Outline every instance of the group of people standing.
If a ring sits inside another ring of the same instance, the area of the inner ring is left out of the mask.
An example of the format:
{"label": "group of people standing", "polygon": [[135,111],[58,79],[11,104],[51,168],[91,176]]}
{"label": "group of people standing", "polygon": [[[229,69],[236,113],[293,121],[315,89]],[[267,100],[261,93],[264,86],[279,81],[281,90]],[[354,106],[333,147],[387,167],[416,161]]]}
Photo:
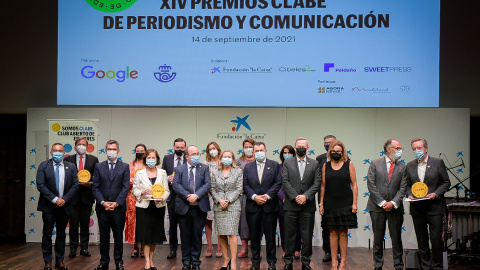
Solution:
{"label": "group of people standing", "polygon": [[[182,269],[201,269],[202,234],[204,227],[208,244],[205,256],[212,257],[212,232],[214,228],[218,238],[216,257],[223,257],[222,270],[237,269],[237,257],[248,257],[248,240],[251,250],[252,270],[259,270],[262,257],[266,258],[269,270],[276,269],[276,229],[278,220],[286,270],[293,269],[293,258],[301,259],[302,269],[311,269],[312,239],[317,205],[322,218],[322,235],[325,254],[323,261],[332,261],[332,269],[346,269],[348,230],[357,228],[357,204],[358,190],[354,165],[349,158],[344,144],[331,135],[324,138],[326,153],[314,159],[307,157],[309,146],[306,138],[298,138],[293,146],[285,144],[280,153],[280,163],[266,158],[267,150],[265,143],[247,139],[242,142],[243,153],[237,160],[232,150],[222,150],[216,142],[210,142],[206,148],[206,161],[201,163],[199,149],[179,138],[174,141],[174,153],[164,156],[162,162],[157,151],[139,143],[135,148],[135,160],[128,164],[118,160],[119,143],[111,139],[106,144],[107,161],[99,163],[97,158],[85,153],[89,142],[84,138],[78,138],[74,144],[77,154],[64,158],[63,144],[55,143],[51,150],[52,159],[42,162],[37,173],[37,185],[40,195],[38,210],[42,212],[43,226],[42,249],[46,270],[52,269],[52,233],[55,222],[57,227],[55,250],[55,268],[68,269],[63,262],[65,247],[65,228],[70,218],[70,256],[74,257],[79,244],[81,256],[92,256],[88,250],[88,220],[95,199],[100,237],[100,264],[94,269],[107,269],[110,261],[110,231],[114,238],[114,258],[116,269],[123,269],[123,232],[125,228],[125,240],[134,247],[131,257],[145,257],[145,269],[156,270],[153,258],[156,245],[165,242],[164,216],[168,207],[170,251],[167,258],[176,258],[178,243],[177,226],[180,230],[182,260]],[[441,227],[438,223],[445,207],[443,196],[450,184],[443,160],[426,156],[428,147],[424,139],[412,140],[412,148],[417,159],[405,165],[399,161],[402,150],[400,143],[392,139],[384,144],[386,156],[371,162],[368,174],[368,187],[371,195],[367,206],[371,214],[374,236],[374,263],[376,269],[381,269],[383,262],[382,244],[387,220],[392,240],[395,269],[403,268],[401,234],[403,219],[403,196],[414,199],[408,187],[418,181],[425,182],[432,192],[427,195],[430,200],[411,203],[411,214],[416,216],[414,222],[423,269],[436,268],[441,254]],[[160,183],[166,190],[161,198],[153,197],[151,188]],[[91,180],[79,183],[77,173],[82,170],[90,171]],[[430,231],[433,255],[430,260],[427,225]],[[261,241],[264,236],[266,242],[266,257],[261,253]],[[242,242],[241,251],[237,254],[239,235]],[[78,224],[80,224],[80,245],[78,238]]]}

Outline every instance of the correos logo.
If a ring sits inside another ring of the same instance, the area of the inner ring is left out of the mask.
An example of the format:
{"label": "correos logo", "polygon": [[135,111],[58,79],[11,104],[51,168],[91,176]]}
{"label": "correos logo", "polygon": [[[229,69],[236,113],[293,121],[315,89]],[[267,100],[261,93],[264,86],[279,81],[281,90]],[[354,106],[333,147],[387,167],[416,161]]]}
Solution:
{"label": "correos logo", "polygon": [[131,70],[130,69],[128,65],[125,70],[120,70],[116,71],[112,70],[105,71],[101,69],[97,70],[92,66],[84,66],[81,70],[81,75],[85,78],[90,79],[95,77],[96,78],[101,79],[105,78],[110,79],[116,79],[117,82],[123,82],[127,79],[137,79],[138,77],[138,71],[134,70],[129,71]]}

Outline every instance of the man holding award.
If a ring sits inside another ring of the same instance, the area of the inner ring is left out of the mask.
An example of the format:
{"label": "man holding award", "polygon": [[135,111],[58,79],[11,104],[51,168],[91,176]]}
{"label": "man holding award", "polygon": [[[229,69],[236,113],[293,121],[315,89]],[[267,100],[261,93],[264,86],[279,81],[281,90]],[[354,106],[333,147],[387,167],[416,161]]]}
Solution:
{"label": "man holding award", "polygon": [[[416,159],[407,164],[407,191],[408,199],[411,200],[410,209],[416,234],[418,246],[422,269],[443,269],[443,259],[442,255],[443,247],[442,237],[443,221],[443,216],[446,211],[446,204],[444,195],[448,190],[451,184],[445,165],[442,159],[428,156],[428,145],[426,140],[422,138],[416,138],[411,141],[411,146]],[[432,248],[432,254],[430,255],[429,241],[431,242]]]}

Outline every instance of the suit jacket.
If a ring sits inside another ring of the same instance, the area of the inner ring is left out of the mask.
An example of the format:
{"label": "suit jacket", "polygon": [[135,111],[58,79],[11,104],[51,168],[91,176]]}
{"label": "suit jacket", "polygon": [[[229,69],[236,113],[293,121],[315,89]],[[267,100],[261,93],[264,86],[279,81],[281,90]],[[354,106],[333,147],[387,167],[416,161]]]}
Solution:
{"label": "suit jacket", "polygon": [[[94,202],[94,198],[91,187],[87,187],[79,185],[79,188],[73,199],[73,206],[80,202],[85,205],[91,206]],[[99,162],[97,157],[92,155],[86,154],[84,164],[84,169],[89,171],[91,175],[89,182],[93,182],[94,171],[95,165]],[[76,164],[77,153],[76,155],[70,155],[63,160]]]}
{"label": "suit jacket", "polygon": [[[174,172],[174,163],[176,160],[177,156],[173,153],[174,154],[165,155],[163,159],[162,167],[161,168],[166,171],[168,177],[170,175]],[[167,200],[167,204],[168,203],[173,200],[173,202],[175,201],[176,193],[174,189],[172,188],[170,188],[170,195]],[[184,154],[183,156],[183,160],[182,165],[187,163],[187,160]]]}
{"label": "suit jacket", "polygon": [[390,212],[391,214],[400,215],[404,215],[403,199],[405,195],[407,186],[406,177],[406,165],[399,161],[394,162],[394,169],[390,181],[388,181],[388,173],[386,162],[386,158],[382,157],[372,161],[370,164],[367,176],[367,186],[370,193],[367,205],[367,210],[375,212],[381,212],[385,210],[378,205],[383,201],[389,202],[392,201],[399,207],[397,209],[393,208]]}
{"label": "suit jacket", "polygon": [[[436,199],[419,201],[410,203],[410,215],[443,215],[446,209],[446,204],[444,195],[448,190],[451,184],[443,159],[428,156],[426,172],[425,173],[424,183],[428,186],[428,193],[435,193],[437,197]],[[420,181],[418,174],[418,160],[413,160],[407,164],[407,196],[413,195],[411,191],[411,188],[413,184]]]}
{"label": "suit jacket", "polygon": [[[243,189],[247,197],[245,210],[252,213],[257,212],[259,208],[268,213],[278,211],[277,195],[281,185],[281,168],[278,162],[266,159],[262,176],[262,181],[260,184],[257,167],[257,161],[246,164],[244,168],[243,177]],[[262,195],[267,194],[270,198],[264,205],[258,205],[252,198],[253,194]]]}
{"label": "suit jacket", "polygon": [[[149,195],[147,196],[141,195],[142,192],[147,189],[151,189],[152,185],[151,181],[148,177],[146,169],[142,169],[136,173],[134,182],[132,190],[133,195],[136,197],[137,201],[135,206],[141,208],[148,208],[149,204],[150,204],[151,200],[147,200],[151,197]],[[168,183],[168,178],[165,170],[157,168],[157,177],[154,184],[159,184],[163,185],[165,189],[165,193],[162,197],[165,201],[161,202],[159,201],[155,201],[156,207],[158,208],[166,206],[166,200],[170,194]]]}
{"label": "suit jacket", "polygon": [[[210,192],[212,196],[214,203],[214,211],[236,211],[241,212],[241,203],[239,199],[242,194],[243,186],[243,173],[242,169],[238,167],[236,168],[232,167],[231,171],[227,177],[223,177],[223,171],[217,170],[212,173],[211,187]],[[221,199],[226,199],[230,201],[229,206],[224,210],[222,210],[218,202]]]}
{"label": "suit jacket", "polygon": [[113,177],[111,178],[110,176],[108,160],[99,163],[95,165],[94,176],[92,187],[92,191],[96,201],[96,211],[105,212],[105,208],[101,204],[102,201],[111,202],[116,202],[120,205],[113,210],[116,212],[126,212],[126,198],[128,194],[130,185],[130,174],[129,165],[121,161],[117,160],[114,169]]}
{"label": "suit jacket", "polygon": [[[321,185],[321,169],[320,169],[317,161],[306,157],[305,156],[306,162],[303,180],[301,180],[300,174],[296,157],[285,160],[283,167],[282,184],[285,192],[286,200],[285,198],[284,210],[289,211],[300,211],[315,212],[316,208],[315,195],[318,191]],[[307,203],[304,205],[300,205],[295,202],[295,197],[302,194],[306,195],[307,199]]]}
{"label": "suit jacket", "polygon": [[[183,165],[175,167],[174,171],[175,173],[173,181],[173,188],[177,194],[175,200],[175,213],[182,215],[186,214],[189,208],[190,204],[187,200],[187,196],[190,194],[189,189],[189,175],[187,162]],[[209,169],[208,165],[200,163],[196,165],[195,180],[195,193],[198,197],[197,203],[199,207],[203,212],[207,212],[211,210],[209,200],[208,193],[210,189],[211,185]]]}
{"label": "suit jacket", "polygon": [[[38,167],[36,180],[37,188],[40,193],[40,197],[38,202],[37,211],[52,213],[55,209],[54,205],[51,201],[56,197],[56,183],[54,165],[53,166],[54,161],[51,159],[43,162]],[[74,196],[78,189],[78,178],[76,165],[67,161],[63,161],[65,173],[64,182],[63,200],[65,200],[65,204],[63,207],[69,216],[71,213],[72,201]]]}

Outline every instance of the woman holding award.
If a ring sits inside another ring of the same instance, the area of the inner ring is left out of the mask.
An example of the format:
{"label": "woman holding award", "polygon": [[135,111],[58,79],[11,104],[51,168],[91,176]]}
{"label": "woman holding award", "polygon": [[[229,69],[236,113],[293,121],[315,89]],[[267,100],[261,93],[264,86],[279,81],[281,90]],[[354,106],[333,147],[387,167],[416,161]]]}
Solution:
{"label": "woman holding award", "polygon": [[[219,237],[224,259],[224,263],[220,269],[236,269],[236,263],[238,242],[237,237],[241,210],[240,197],[242,193],[243,185],[243,174],[241,169],[235,165],[235,157],[232,151],[226,150],[220,155],[221,161],[219,164],[219,169],[212,173],[211,192],[214,203],[215,221],[215,226],[216,232]],[[230,245],[230,256],[227,252]]]}
{"label": "woman holding award", "polygon": [[136,205],[136,242],[142,244],[145,256],[145,270],[156,270],[153,261],[153,256],[156,244],[162,244],[166,240],[164,228],[164,221],[166,201],[170,193],[168,187],[168,180],[166,171],[157,167],[160,163],[160,158],[157,151],[153,149],[148,149],[145,154],[144,162],[147,168],[140,170],[136,173],[132,191],[137,200]]}

